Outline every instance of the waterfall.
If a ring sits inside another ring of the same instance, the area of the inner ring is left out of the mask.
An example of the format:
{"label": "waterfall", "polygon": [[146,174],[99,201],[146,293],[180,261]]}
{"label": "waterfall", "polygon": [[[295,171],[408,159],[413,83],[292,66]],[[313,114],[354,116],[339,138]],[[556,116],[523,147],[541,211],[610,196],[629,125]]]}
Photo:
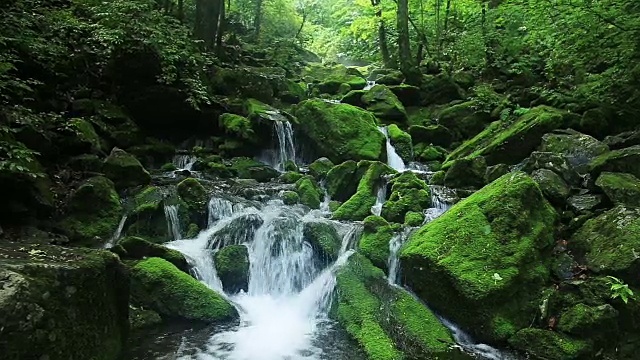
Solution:
{"label": "waterfall", "polygon": [[168,233],[172,238],[174,240],[178,240],[182,238],[181,226],[178,214],[178,205],[164,205],[164,211],[168,229]]}
{"label": "waterfall", "polygon": [[382,209],[383,205],[386,200],[387,187],[387,183],[386,181],[378,188],[376,198],[376,203],[372,206],[371,211],[372,215],[380,216],[381,214]]}
{"label": "waterfall", "polygon": [[231,216],[234,210],[233,208],[233,204],[231,201],[221,198],[216,197],[212,197],[208,204],[208,222],[207,226],[210,227],[217,221],[227,217]]}
{"label": "waterfall", "polygon": [[386,141],[387,163],[389,166],[397,171],[401,172],[407,170],[403,160],[397,153],[394,147],[391,143],[390,139],[388,135],[388,131],[386,127],[378,127],[379,131],[385,136]]}
{"label": "waterfall", "polygon": [[362,89],[365,91],[367,91],[374,87],[376,85],[376,81],[367,81],[367,85]]}
{"label": "waterfall", "polygon": [[274,120],[274,125],[278,140],[278,149],[276,163],[274,167],[279,171],[284,172],[286,162],[290,160],[294,162],[296,161],[296,156],[293,130],[290,122],[281,120]]}
{"label": "waterfall", "polygon": [[399,259],[398,255],[399,251],[410,235],[414,229],[412,228],[404,228],[403,231],[395,235],[390,239],[389,244],[389,257],[387,261],[388,269],[388,280],[389,284],[393,285],[397,284],[400,272]]}
{"label": "waterfall", "polygon": [[127,219],[127,215],[125,214],[124,214],[121,219],[114,233],[110,239],[105,243],[104,248],[111,248],[120,238]]}
{"label": "waterfall", "polygon": [[193,166],[197,160],[197,157],[187,154],[177,154],[179,155],[175,155],[172,162],[175,167],[179,170],[186,170],[191,171]]}

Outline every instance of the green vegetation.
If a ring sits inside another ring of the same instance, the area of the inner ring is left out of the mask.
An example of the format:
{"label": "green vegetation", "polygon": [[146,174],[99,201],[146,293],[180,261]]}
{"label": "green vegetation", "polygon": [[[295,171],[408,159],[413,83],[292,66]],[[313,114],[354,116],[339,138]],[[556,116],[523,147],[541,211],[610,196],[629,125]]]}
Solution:
{"label": "green vegetation", "polygon": [[333,217],[339,220],[362,220],[371,213],[371,207],[375,205],[378,186],[382,186],[382,176],[390,174],[395,171],[385,164],[378,162],[360,162],[357,167],[368,167],[358,184],[357,190],[355,194],[345,202],[334,212]]}
{"label": "green vegetation", "polygon": [[229,245],[216,252],[214,258],[215,267],[226,292],[236,293],[241,290],[248,291],[249,271],[250,264],[249,261],[248,249],[243,245]]}
{"label": "green vegetation", "polygon": [[323,194],[322,190],[318,185],[314,178],[309,176],[305,176],[297,181],[295,184],[295,189],[299,196],[299,200],[301,204],[305,205],[313,209],[317,209],[319,208],[323,198]]}

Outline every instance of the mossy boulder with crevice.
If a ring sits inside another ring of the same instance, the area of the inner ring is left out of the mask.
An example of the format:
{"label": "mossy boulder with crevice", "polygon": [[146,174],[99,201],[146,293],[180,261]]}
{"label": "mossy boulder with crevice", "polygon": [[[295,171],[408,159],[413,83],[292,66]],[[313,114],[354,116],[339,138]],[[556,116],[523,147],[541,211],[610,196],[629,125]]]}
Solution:
{"label": "mossy boulder with crevice", "polygon": [[640,207],[640,179],[631,174],[623,173],[617,173],[603,172],[596,180],[595,185],[600,188],[615,205],[624,205],[632,207]]}
{"label": "mossy boulder with crevice", "polygon": [[390,253],[389,246],[389,242],[399,228],[390,224],[382,217],[374,215],[371,215],[364,219],[364,228],[358,246],[358,250],[372,262],[376,267],[387,270],[387,263]]}
{"label": "mossy boulder with crevice", "polygon": [[103,167],[103,171],[106,177],[112,180],[118,189],[124,189],[132,187],[147,185],[151,182],[151,177],[149,173],[142,165],[136,157],[119,148],[114,148],[104,162]]}
{"label": "mossy boulder with crevice", "polygon": [[617,318],[619,314],[617,310],[612,306],[608,304],[597,306],[591,306],[579,303],[562,313],[558,325],[558,329],[563,332],[577,336],[591,335],[596,334],[603,329],[608,329],[609,332],[615,332],[617,325]]}
{"label": "mossy boulder with crevice", "polygon": [[561,176],[566,183],[571,186],[577,186],[581,185],[583,179],[580,175],[567,159],[563,155],[551,152],[543,152],[533,151],[525,161],[523,161],[519,167],[523,172],[532,173],[539,169],[547,169],[552,171]]}
{"label": "mossy boulder with crevice", "polygon": [[565,131],[547,134],[543,136],[541,145],[539,150],[543,152],[551,152],[564,156],[569,162],[579,173],[586,173],[589,168],[589,163],[598,157],[608,152],[610,147],[591,136],[571,130],[565,130]]}
{"label": "mossy boulder with crevice", "polygon": [[284,204],[287,205],[294,205],[300,202],[300,197],[297,192],[293,191],[283,191],[281,195]]}
{"label": "mossy boulder with crevice", "polygon": [[395,149],[397,154],[401,157],[404,162],[407,163],[413,160],[413,148],[412,137],[406,132],[402,130],[395,124],[390,124],[387,128],[389,139],[390,142]]}
{"label": "mossy boulder with crevice", "polygon": [[569,197],[571,189],[561,177],[554,172],[547,169],[538,169],[531,174],[532,179],[537,183],[545,196],[550,202],[557,206],[563,206],[567,198]]}
{"label": "mossy boulder with crevice", "polygon": [[402,173],[390,181],[391,189],[391,194],[388,200],[383,204],[381,213],[382,217],[391,222],[401,223],[405,220],[405,215],[409,212],[421,212],[431,206],[431,195],[429,187],[424,180],[420,179],[412,172],[407,171]]}
{"label": "mossy boulder with crevice", "polygon": [[407,120],[407,114],[403,104],[393,92],[386,85],[375,85],[361,96],[361,100],[365,108],[376,116],[380,120],[393,123],[405,123]]}
{"label": "mossy boulder with crevice", "polygon": [[459,159],[453,162],[446,172],[444,179],[444,185],[451,188],[481,188],[485,183],[485,177],[487,166],[485,159],[481,155],[474,158],[469,158]]}
{"label": "mossy boulder with crevice", "polygon": [[334,164],[328,158],[324,157],[316,160],[308,166],[309,174],[318,180],[323,179],[326,175],[334,166]]}
{"label": "mossy boulder with crevice", "polygon": [[330,261],[328,262],[334,261],[338,257],[341,245],[341,239],[336,229],[331,223],[323,222],[308,222],[304,224],[303,231],[303,235],[306,241],[308,241],[321,258]]}
{"label": "mossy boulder with crevice", "polygon": [[413,233],[401,251],[400,256],[408,285],[438,312],[471,331],[482,340],[505,340],[514,334],[517,330],[528,326],[538,310],[538,291],[548,279],[550,270],[545,266],[543,250],[553,245],[556,212],[546,200],[536,183],[524,173],[516,172],[503,176],[455,205],[442,215]]}
{"label": "mossy boulder with crevice", "polygon": [[154,243],[162,243],[167,241],[174,240],[168,229],[167,218],[165,212],[165,205],[175,205],[177,208],[180,225],[187,225],[190,221],[190,215],[186,204],[175,198],[168,197],[160,187],[150,186],[145,188],[134,196],[129,205],[131,209],[128,213],[123,232],[129,236],[138,236]]}
{"label": "mossy boulder with crevice", "polygon": [[429,125],[425,126],[419,125],[413,125],[409,127],[408,131],[415,143],[423,143],[446,147],[450,146],[453,141],[454,134],[449,129],[442,125],[436,124],[438,125]]}
{"label": "mossy boulder with crevice", "polygon": [[362,220],[366,217],[371,214],[371,207],[375,206],[378,187],[382,185],[383,181],[382,177],[389,174],[392,174],[396,171],[381,162],[362,162],[358,164],[358,168],[368,168],[359,182],[356,193],[341,205],[333,214],[333,218],[339,220]]}
{"label": "mossy boulder with crevice", "polygon": [[184,205],[189,214],[190,222],[198,223],[202,223],[206,214],[207,205],[209,198],[207,191],[201,183],[196,178],[187,178],[177,184],[177,192]]}
{"label": "mossy boulder with crevice", "polygon": [[305,205],[312,209],[319,209],[320,205],[324,198],[322,189],[320,187],[313,177],[309,176],[305,176],[297,181],[295,184],[295,189],[299,196],[299,200],[301,204]]}
{"label": "mossy boulder with crevice", "polygon": [[243,245],[227,245],[214,254],[214,262],[216,270],[224,289],[228,293],[236,293],[242,291],[248,291],[250,261],[247,247]]}
{"label": "mossy boulder with crevice", "polygon": [[112,181],[102,175],[85,180],[71,195],[65,211],[66,215],[60,224],[71,241],[87,245],[97,245],[107,241],[116,229],[122,216],[123,209],[117,192]]}
{"label": "mossy boulder with crevice", "polygon": [[276,170],[271,167],[253,159],[244,157],[239,157],[231,160],[229,168],[238,178],[245,179],[254,179],[260,182],[267,182],[279,176],[281,174]]}
{"label": "mossy boulder with crevice", "polygon": [[298,128],[302,137],[309,140],[309,144],[318,156],[324,156],[328,158],[334,163],[339,163],[349,160],[382,160],[385,155],[385,139],[383,134],[378,131],[376,118],[371,113],[347,104],[333,104],[318,99],[303,101],[295,108],[295,114],[299,122]]}
{"label": "mossy boulder with crevice", "polygon": [[238,318],[237,310],[228,301],[205,285],[189,275],[181,271],[169,262],[163,259],[152,257],[137,263],[131,269],[131,293],[134,304],[147,307],[157,312],[165,318],[176,318],[188,320],[216,323],[231,321]]}
{"label": "mossy boulder with crevice", "polygon": [[346,201],[356,192],[359,180],[358,173],[358,166],[356,161],[349,160],[335,166],[327,173],[325,181],[328,194],[331,199],[339,201]]}
{"label": "mossy boulder with crevice", "polygon": [[527,353],[537,358],[542,359],[567,360],[576,360],[586,356],[590,349],[589,343],[574,339],[562,334],[553,331],[533,328],[519,330],[513,337],[509,339],[509,344],[519,350]]}
{"label": "mossy boulder with crevice", "polygon": [[478,110],[478,104],[474,101],[466,101],[468,102],[459,103],[445,108],[439,111],[437,116],[438,120],[438,124],[450,130],[455,140],[459,141],[471,138],[480,133],[491,120],[489,114]]}
{"label": "mossy boulder with crevice", "polygon": [[150,242],[142,238],[133,236],[129,236],[119,240],[117,244],[118,246],[112,249],[112,251],[118,254],[123,259],[143,259],[149,257],[157,257],[168,261],[182,271],[188,273],[189,271],[189,265],[184,255],[178,251],[161,245]]}
{"label": "mossy boulder with crevice", "polygon": [[415,227],[422,225],[425,219],[425,215],[421,212],[410,211],[405,214],[404,223],[406,226]]}

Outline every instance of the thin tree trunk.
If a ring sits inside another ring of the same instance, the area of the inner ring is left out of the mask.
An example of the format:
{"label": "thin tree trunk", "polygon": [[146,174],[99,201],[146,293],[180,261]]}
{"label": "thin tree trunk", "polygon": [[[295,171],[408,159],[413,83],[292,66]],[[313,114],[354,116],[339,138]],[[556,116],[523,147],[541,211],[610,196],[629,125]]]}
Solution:
{"label": "thin tree trunk", "polygon": [[306,22],[307,17],[307,13],[308,14],[306,10],[303,10],[303,15],[302,22],[296,34],[295,38],[297,39],[300,35],[303,29]]}
{"label": "thin tree trunk", "polygon": [[379,41],[380,51],[383,62],[385,68],[391,68],[392,66],[390,52],[388,47],[387,34],[385,25],[384,20],[380,19],[378,33],[379,37]]}
{"label": "thin tree trunk", "polygon": [[226,9],[224,0],[219,0],[219,9],[217,25],[216,51],[219,58],[222,54],[222,39],[225,31],[226,19]]}
{"label": "thin tree trunk", "polygon": [[178,0],[178,15],[177,15],[180,22],[183,22],[184,18],[184,0]]}
{"label": "thin tree trunk", "polygon": [[439,55],[442,55],[442,51],[448,31],[449,19],[451,4],[451,0],[447,0],[447,4],[446,5],[443,30],[439,39],[438,52]]}
{"label": "thin tree trunk", "polygon": [[259,38],[261,30],[262,14],[263,8],[263,0],[256,0],[256,5],[254,17],[254,32],[255,30],[254,36],[256,40]]}
{"label": "thin tree trunk", "polygon": [[412,60],[410,44],[409,31],[408,0],[398,0],[397,19],[398,40],[399,50],[400,69],[408,79],[410,74],[411,74],[413,65]]}

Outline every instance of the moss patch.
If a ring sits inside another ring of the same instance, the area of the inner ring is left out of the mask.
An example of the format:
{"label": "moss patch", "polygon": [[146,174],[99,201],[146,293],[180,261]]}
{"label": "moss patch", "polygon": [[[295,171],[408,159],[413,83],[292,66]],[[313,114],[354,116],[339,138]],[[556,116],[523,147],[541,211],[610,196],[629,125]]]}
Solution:
{"label": "moss patch", "polygon": [[392,124],[387,127],[388,133],[389,138],[391,143],[394,147],[397,153],[405,162],[409,162],[413,160],[413,149],[412,140],[411,136],[407,133],[403,131],[395,124]]}
{"label": "moss patch", "polygon": [[324,196],[322,190],[317,183],[313,178],[309,176],[305,176],[296,182],[295,185],[296,192],[298,193],[300,199],[300,203],[305,205],[313,209],[318,209],[321,203]]}
{"label": "moss patch", "polygon": [[425,182],[417,177],[413,172],[404,172],[390,181],[391,189],[391,194],[389,198],[384,204],[382,208],[382,216],[387,220],[392,222],[401,223],[404,221],[406,213],[410,211],[417,212],[421,212],[431,206],[431,196],[429,188]]}
{"label": "moss patch", "polygon": [[216,269],[224,288],[225,292],[232,293],[236,293],[241,290],[248,291],[250,261],[247,247],[243,245],[229,245],[216,252],[214,257],[214,261]]}
{"label": "moss patch", "polygon": [[359,183],[356,193],[338,208],[333,215],[335,219],[342,220],[362,220],[371,213],[371,207],[374,206],[376,201],[377,187],[381,185],[382,181],[381,176],[395,172],[385,164],[378,162],[369,163],[363,162],[357,166],[369,166]]}

